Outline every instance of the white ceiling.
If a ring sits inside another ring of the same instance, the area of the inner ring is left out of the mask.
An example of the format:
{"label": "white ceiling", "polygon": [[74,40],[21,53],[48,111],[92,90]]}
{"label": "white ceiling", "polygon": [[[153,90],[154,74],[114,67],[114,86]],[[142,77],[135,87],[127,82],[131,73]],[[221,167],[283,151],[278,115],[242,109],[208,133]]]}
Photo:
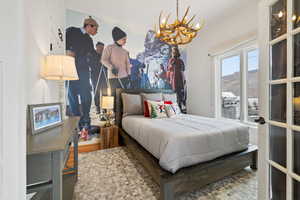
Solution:
{"label": "white ceiling", "polygon": [[[66,0],[66,5],[67,9],[71,9],[96,16],[100,19],[102,19],[109,23],[126,26],[131,29],[144,34],[149,28],[153,28],[155,23],[157,23],[159,14],[162,10],[166,13],[171,13],[173,18],[176,13],[176,0],[84,0],[86,1],[78,0]],[[187,6],[191,6],[191,11],[189,15],[190,17],[194,14],[198,14],[196,19],[205,19],[207,26],[234,14],[235,11],[242,9],[247,9],[247,5],[256,3],[260,0],[179,0],[180,15],[182,15]]]}

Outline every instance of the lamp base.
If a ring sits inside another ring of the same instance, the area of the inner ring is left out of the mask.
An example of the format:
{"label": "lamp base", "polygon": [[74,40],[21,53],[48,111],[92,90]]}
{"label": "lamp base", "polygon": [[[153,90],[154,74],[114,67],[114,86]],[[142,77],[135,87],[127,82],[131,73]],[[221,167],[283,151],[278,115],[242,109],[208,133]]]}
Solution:
{"label": "lamp base", "polygon": [[112,123],[111,125],[110,120],[107,120],[104,126],[104,127],[108,127],[112,126]]}

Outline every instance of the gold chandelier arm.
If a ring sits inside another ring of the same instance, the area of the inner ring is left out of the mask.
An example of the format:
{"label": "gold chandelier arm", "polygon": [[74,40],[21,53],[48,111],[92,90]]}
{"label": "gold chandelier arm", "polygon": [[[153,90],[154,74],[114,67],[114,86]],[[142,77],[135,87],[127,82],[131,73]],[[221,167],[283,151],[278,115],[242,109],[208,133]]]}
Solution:
{"label": "gold chandelier arm", "polygon": [[186,11],[183,18],[182,19],[181,23],[183,23],[190,9],[190,6],[189,6]]}
{"label": "gold chandelier arm", "polygon": [[186,25],[189,25],[193,20],[196,16],[197,15],[193,15],[193,17],[188,21]]}
{"label": "gold chandelier arm", "polygon": [[188,43],[191,42],[192,38],[191,38],[188,36],[184,36],[184,38],[181,37],[180,39],[182,40],[177,44],[179,45],[183,45]]}
{"label": "gold chandelier arm", "polygon": [[189,44],[188,43],[192,40],[187,40],[186,42],[182,42],[181,45]]}
{"label": "gold chandelier arm", "polygon": [[187,29],[188,29],[186,32],[180,31],[181,33],[184,37],[188,37],[188,36],[191,31],[188,27]]}
{"label": "gold chandelier arm", "polygon": [[168,24],[168,21],[170,17],[170,12],[167,16],[166,20],[166,24]]}
{"label": "gold chandelier arm", "polygon": [[179,37],[181,42],[180,43],[184,42],[183,41],[182,35],[181,32],[182,34],[181,30],[178,31],[178,35]]}
{"label": "gold chandelier arm", "polygon": [[161,17],[163,12],[162,10],[159,16],[159,27],[158,27],[160,30],[161,26]]}

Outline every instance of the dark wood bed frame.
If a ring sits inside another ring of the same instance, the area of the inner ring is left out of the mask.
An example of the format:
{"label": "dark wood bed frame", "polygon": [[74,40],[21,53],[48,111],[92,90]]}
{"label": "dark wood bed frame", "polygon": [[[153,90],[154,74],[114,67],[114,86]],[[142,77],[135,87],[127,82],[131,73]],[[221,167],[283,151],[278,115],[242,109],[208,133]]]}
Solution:
{"label": "dark wood bed frame", "polygon": [[142,89],[134,90],[117,89],[116,100],[116,123],[120,128],[121,141],[140,162],[149,173],[157,184],[160,186],[160,200],[171,200],[175,199],[175,196],[181,193],[192,191],[206,185],[214,182],[239,171],[249,166],[253,169],[257,169],[257,146],[253,145],[249,145],[248,149],[220,157],[211,161],[202,163],[192,166],[183,168],[179,170],[174,174],[171,173],[161,168],[159,164],[159,160],[154,157],[123,130],[121,122],[122,118],[122,104],[121,95],[123,92],[131,94],[148,93],[156,93],[160,92],[165,93],[174,93],[170,90],[160,90],[154,89],[140,90]]}

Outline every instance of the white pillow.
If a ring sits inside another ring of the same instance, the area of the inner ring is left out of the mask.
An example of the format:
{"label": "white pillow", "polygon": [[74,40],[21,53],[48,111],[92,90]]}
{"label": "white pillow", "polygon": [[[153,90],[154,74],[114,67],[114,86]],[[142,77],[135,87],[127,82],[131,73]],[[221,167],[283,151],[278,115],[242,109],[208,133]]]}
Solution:
{"label": "white pillow", "polygon": [[163,96],[163,100],[166,101],[172,101],[172,103],[177,103],[177,97],[176,93],[164,93]]}
{"label": "white pillow", "polygon": [[142,104],[142,100],[140,95],[138,94],[134,94],[122,93],[123,111],[123,116],[132,115],[142,115],[143,113]]}
{"label": "white pillow", "polygon": [[141,93],[141,94],[143,98],[143,100],[157,101],[161,101],[163,100],[163,96],[162,93]]}
{"label": "white pillow", "polygon": [[[149,100],[152,101],[162,101],[163,99],[162,93],[141,93],[142,98],[142,102]],[[142,105],[142,109],[144,112],[144,102]],[[149,114],[151,115],[151,111]]]}

